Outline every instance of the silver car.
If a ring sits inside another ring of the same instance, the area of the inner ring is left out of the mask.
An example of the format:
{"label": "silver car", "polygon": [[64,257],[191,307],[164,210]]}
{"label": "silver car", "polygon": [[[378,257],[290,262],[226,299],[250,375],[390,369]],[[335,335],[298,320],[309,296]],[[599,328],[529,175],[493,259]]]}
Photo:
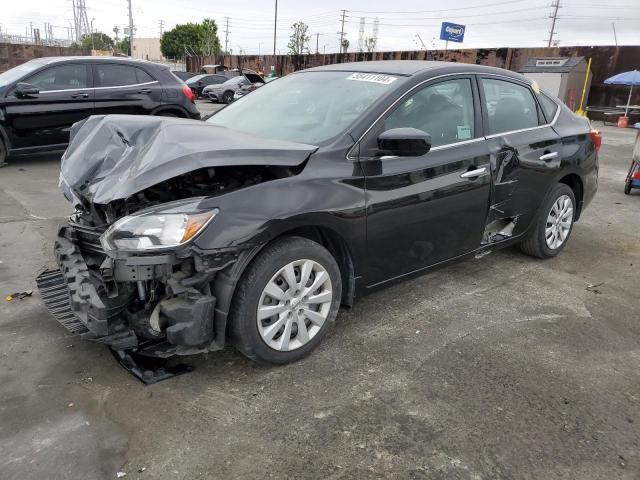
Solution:
{"label": "silver car", "polygon": [[203,96],[207,97],[213,102],[220,102],[228,104],[232,102],[234,98],[234,94],[240,90],[244,86],[248,86],[254,84],[264,84],[265,82],[262,77],[254,73],[245,73],[243,74],[232,78],[221,84],[209,85],[203,89]]}

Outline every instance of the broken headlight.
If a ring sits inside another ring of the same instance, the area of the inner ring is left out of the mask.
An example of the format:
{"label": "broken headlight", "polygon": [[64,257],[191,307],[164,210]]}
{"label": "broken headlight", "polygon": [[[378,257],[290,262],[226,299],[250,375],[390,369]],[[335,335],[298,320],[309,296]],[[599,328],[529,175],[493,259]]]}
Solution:
{"label": "broken headlight", "polygon": [[193,203],[186,205],[182,204],[166,210],[161,211],[155,210],[146,212],[140,212],[134,215],[123,217],[108,228],[100,238],[101,244],[105,251],[145,251],[177,247],[187,243],[198,235],[215,216],[220,211],[216,209],[203,211],[195,209]]}

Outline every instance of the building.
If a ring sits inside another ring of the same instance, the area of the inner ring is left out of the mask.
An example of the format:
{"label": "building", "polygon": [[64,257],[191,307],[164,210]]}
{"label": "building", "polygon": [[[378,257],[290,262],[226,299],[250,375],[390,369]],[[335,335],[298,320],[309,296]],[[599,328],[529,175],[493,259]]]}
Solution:
{"label": "building", "polygon": [[[519,72],[532,80],[536,81],[541,88],[557,96],[573,111],[579,108],[585,76],[587,69],[587,64],[584,57],[579,56],[571,57],[530,57]],[[583,108],[587,105],[587,98],[591,82],[591,72],[589,74]]]}
{"label": "building", "polygon": [[154,61],[162,61],[162,56],[160,48],[160,38],[142,38],[134,37],[134,46],[132,54],[132,58]]}

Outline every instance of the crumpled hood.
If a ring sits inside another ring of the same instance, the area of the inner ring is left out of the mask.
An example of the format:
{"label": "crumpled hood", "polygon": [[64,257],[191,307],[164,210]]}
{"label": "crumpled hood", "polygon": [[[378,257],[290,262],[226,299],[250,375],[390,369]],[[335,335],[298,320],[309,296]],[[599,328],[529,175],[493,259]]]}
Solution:
{"label": "crumpled hood", "polygon": [[77,199],[100,204],[127,198],[134,194],[159,183],[201,168],[224,166],[268,165],[279,166],[296,166],[305,161],[318,147],[310,145],[267,139],[199,121],[164,117],[124,115],[91,116],[73,125],[69,146],[62,157],[61,174],[61,188],[71,190]]}

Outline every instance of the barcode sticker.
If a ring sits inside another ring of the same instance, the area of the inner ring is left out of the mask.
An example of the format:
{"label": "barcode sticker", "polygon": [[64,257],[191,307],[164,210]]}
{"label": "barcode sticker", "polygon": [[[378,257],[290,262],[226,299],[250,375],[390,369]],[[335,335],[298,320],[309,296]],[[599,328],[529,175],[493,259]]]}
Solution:
{"label": "barcode sticker", "polygon": [[383,84],[388,85],[397,80],[397,77],[390,76],[385,74],[367,73],[358,72],[350,75],[346,80],[362,81]]}

